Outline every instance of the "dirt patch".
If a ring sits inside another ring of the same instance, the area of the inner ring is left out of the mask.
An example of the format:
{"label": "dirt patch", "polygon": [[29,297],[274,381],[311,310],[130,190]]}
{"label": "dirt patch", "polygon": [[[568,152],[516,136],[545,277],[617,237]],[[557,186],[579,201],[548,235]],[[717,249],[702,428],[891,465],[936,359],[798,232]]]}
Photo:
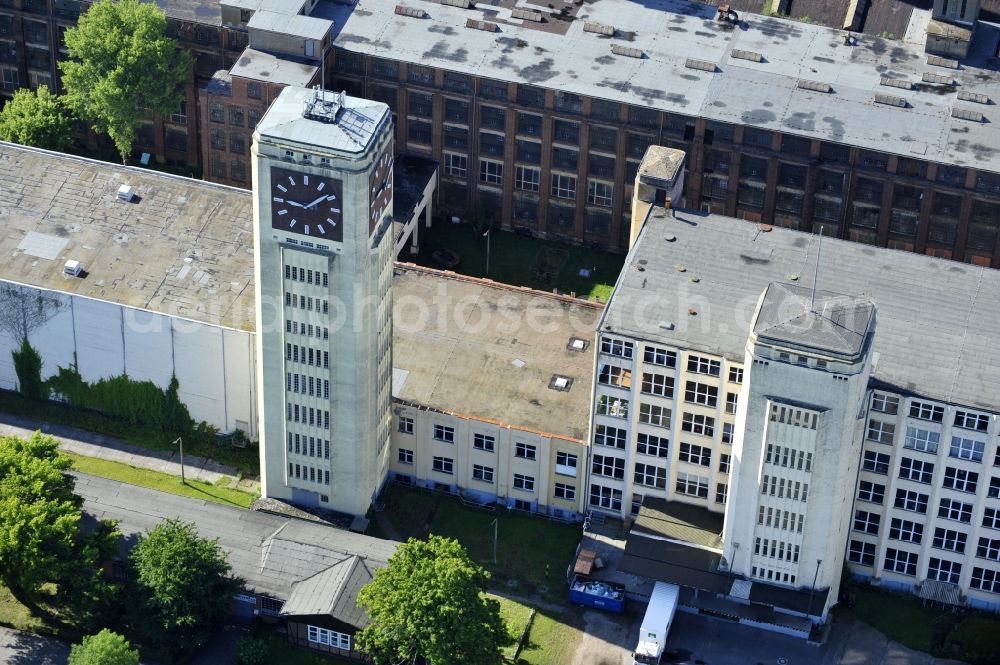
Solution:
{"label": "dirt patch", "polygon": [[573,656],[572,665],[631,665],[631,653],[638,635],[638,617],[631,614],[617,615],[587,609],[582,616],[582,629],[584,633],[578,644]]}

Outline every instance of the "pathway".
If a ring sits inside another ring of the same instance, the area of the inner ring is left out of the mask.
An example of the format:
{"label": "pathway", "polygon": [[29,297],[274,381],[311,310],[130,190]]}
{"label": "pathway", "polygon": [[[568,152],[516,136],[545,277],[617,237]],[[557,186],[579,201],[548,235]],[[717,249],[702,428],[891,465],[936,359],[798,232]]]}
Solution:
{"label": "pathway", "polygon": [[7,665],[65,665],[70,651],[66,644],[53,638],[45,637],[0,626],[0,663]]}
{"label": "pathway", "polygon": [[[103,459],[176,476],[182,475],[178,451],[156,451],[132,445],[115,438],[82,430],[74,427],[52,424],[22,416],[0,413],[0,436],[30,437],[32,433],[39,430],[57,439],[62,450],[83,456]],[[234,485],[237,469],[200,456],[185,456],[184,467],[186,478],[214,484],[223,478],[229,478]],[[255,486],[250,491],[260,486],[254,482]],[[248,482],[241,480],[241,486]]]}

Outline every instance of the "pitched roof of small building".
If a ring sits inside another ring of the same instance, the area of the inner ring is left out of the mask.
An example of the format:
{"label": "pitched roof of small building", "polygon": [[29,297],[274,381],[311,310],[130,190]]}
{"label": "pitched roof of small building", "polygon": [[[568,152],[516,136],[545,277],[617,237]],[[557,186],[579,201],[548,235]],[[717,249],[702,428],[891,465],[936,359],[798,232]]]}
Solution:
{"label": "pitched roof of small building", "polygon": [[294,583],[291,592],[282,609],[282,616],[328,615],[340,621],[359,628],[364,627],[370,621],[367,612],[357,605],[356,598],[360,589],[373,579],[376,570],[386,564],[380,562],[370,561],[358,556],[352,556],[310,577]]}

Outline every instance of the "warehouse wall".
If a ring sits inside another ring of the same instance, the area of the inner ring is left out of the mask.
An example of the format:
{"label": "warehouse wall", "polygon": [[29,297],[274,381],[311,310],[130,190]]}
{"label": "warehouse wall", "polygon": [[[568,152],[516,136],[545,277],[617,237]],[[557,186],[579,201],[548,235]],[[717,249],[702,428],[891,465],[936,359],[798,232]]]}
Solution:
{"label": "warehouse wall", "polygon": [[[172,375],[178,376],[180,397],[196,420],[203,420],[223,431],[242,429],[253,439],[257,438],[254,372],[254,333],[230,329],[66,293],[51,291],[0,280],[0,287],[11,285],[30,290],[28,294],[44,296],[49,302],[47,320],[29,334],[29,339],[43,358],[42,377],[46,378],[55,374],[60,366],[70,366],[76,358],[79,373],[88,382],[125,373],[135,380],[148,380],[166,389]],[[17,379],[11,354],[16,341],[5,331],[0,334],[0,388],[17,389]]]}

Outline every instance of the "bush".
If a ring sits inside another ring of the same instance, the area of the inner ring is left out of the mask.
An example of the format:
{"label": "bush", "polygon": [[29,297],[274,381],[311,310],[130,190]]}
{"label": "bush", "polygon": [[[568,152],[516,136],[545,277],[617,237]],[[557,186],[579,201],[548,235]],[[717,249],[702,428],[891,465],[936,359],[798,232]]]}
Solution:
{"label": "bush", "polygon": [[239,643],[237,649],[237,665],[266,665],[269,660],[269,648],[266,641],[258,637],[245,637]]}
{"label": "bush", "polygon": [[20,349],[12,352],[13,360],[21,394],[28,399],[37,400],[45,399],[48,395],[47,387],[41,378],[42,359],[38,352],[32,347],[28,340],[24,339],[21,344]]}

